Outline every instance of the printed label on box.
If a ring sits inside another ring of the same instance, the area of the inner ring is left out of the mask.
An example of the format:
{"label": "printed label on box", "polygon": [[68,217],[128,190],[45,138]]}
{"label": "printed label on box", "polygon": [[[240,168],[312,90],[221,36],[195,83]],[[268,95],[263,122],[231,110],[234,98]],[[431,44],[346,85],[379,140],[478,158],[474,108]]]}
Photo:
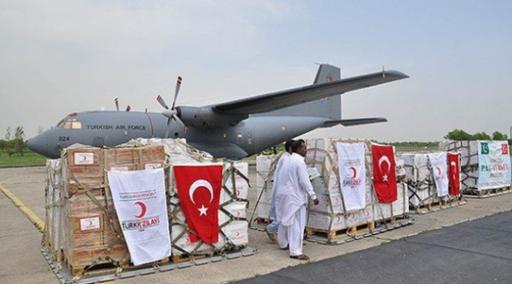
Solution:
{"label": "printed label on box", "polygon": [[80,230],[82,231],[95,230],[100,229],[100,220],[99,216],[97,217],[85,218],[81,218],[80,221]]}
{"label": "printed label on box", "polygon": [[93,165],[94,163],[94,153],[74,153],[74,164],[77,165]]}

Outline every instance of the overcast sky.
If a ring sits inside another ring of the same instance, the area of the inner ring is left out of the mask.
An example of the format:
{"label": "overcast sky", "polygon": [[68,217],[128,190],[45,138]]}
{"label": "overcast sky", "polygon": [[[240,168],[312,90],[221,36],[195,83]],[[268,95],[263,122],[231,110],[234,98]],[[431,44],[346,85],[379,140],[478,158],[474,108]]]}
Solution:
{"label": "overcast sky", "polygon": [[177,74],[184,78],[178,105],[197,106],[222,102],[310,84],[314,78],[318,62],[341,66],[343,78],[381,70],[382,66],[409,74],[411,78],[343,95],[343,118],[386,116],[390,122],[371,126],[341,127],[311,132],[308,136],[334,136],[372,138],[382,141],[418,140],[423,141],[440,140],[450,129],[461,128],[471,132],[484,131],[490,133],[497,130],[508,134],[511,125],[512,39],[512,1],[204,1],[0,1],[0,136],[4,136],[6,127],[24,126],[28,138],[36,134],[39,128],[48,129],[70,112],[114,108],[113,99],[119,97],[123,109],[128,103],[135,110],[161,111],[155,97],[159,93],[171,101]]}

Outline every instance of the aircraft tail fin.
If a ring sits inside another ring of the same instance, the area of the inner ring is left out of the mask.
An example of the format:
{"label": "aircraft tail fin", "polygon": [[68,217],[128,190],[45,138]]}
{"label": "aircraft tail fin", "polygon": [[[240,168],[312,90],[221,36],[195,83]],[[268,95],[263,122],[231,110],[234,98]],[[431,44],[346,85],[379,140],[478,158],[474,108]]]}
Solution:
{"label": "aircraft tail fin", "polygon": [[[276,115],[299,116],[306,116],[325,117],[334,120],[339,120],[341,117],[341,95],[336,95],[330,97],[293,106],[284,108],[263,114],[266,115]],[[314,85],[326,83],[339,80],[341,79],[341,71],[339,67],[334,66],[327,64],[320,64],[313,83]]]}
{"label": "aircraft tail fin", "polygon": [[341,71],[339,67],[334,66],[326,64],[320,64],[319,68],[315,77],[314,83],[312,84],[318,84],[325,83],[333,81],[336,81],[341,79]]}

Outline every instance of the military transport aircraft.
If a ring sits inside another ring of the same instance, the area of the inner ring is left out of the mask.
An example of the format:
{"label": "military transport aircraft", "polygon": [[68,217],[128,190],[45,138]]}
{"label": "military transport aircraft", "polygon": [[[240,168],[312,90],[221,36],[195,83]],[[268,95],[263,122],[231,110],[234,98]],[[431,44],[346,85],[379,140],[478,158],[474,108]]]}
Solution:
{"label": "military transport aircraft", "polygon": [[28,141],[28,148],[49,158],[58,158],[62,149],[76,143],[100,147],[118,145],[135,138],[186,138],[188,143],[217,157],[224,157],[232,159],[239,159],[253,154],[284,141],[321,127],[331,127],[339,124],[348,126],[388,121],[384,118],[341,119],[341,94],[351,91],[406,78],[409,76],[397,71],[385,71],[348,78],[340,79],[340,68],[326,64],[320,64],[314,83],[310,85],[219,104],[199,107],[183,106],[176,106],[182,77],[178,77],[173,103],[170,108],[161,96],[156,99],[165,110],[161,113],[120,111],[91,111],[69,114],[53,128],[46,131]]}

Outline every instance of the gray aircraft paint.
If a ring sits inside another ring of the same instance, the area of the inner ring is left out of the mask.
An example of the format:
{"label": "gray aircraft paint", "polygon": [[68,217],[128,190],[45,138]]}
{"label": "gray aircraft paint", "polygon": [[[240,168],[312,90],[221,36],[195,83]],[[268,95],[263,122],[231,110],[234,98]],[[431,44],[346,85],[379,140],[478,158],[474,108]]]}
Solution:
{"label": "gray aircraft paint", "polygon": [[[168,129],[168,138],[185,138],[188,143],[217,157],[226,157],[232,159],[239,159],[320,127],[329,127],[339,124],[354,125],[381,122],[386,119],[374,118],[355,120],[341,120],[341,93],[405,78],[407,75],[394,71],[365,75],[340,81],[340,69],[331,65],[321,64],[313,85],[227,103],[199,108],[181,107],[181,112],[194,110],[198,116],[204,114],[206,118],[212,118],[206,124],[200,123],[195,127],[184,127],[172,119],[167,126],[168,118],[160,113],[148,112],[92,111],[68,115],[64,120],[73,119],[81,123],[81,129],[72,129],[55,127],[29,140],[28,145],[30,149],[50,158],[58,158],[62,149],[76,143],[95,146],[115,146],[136,138],[150,138],[155,137],[164,138]],[[194,124],[196,116],[193,112],[188,114],[187,123]],[[249,110],[251,106],[255,109],[254,114]],[[182,112],[182,117],[187,116]]]}
{"label": "gray aircraft paint", "polygon": [[[265,116],[317,116],[326,117],[332,120],[337,120],[341,118],[341,95],[334,95],[336,96],[329,97],[319,100],[285,108],[258,115]],[[319,68],[315,77],[313,84],[316,85],[323,83],[336,81],[341,79],[341,71],[338,67],[326,64],[322,64],[322,68]]]}

